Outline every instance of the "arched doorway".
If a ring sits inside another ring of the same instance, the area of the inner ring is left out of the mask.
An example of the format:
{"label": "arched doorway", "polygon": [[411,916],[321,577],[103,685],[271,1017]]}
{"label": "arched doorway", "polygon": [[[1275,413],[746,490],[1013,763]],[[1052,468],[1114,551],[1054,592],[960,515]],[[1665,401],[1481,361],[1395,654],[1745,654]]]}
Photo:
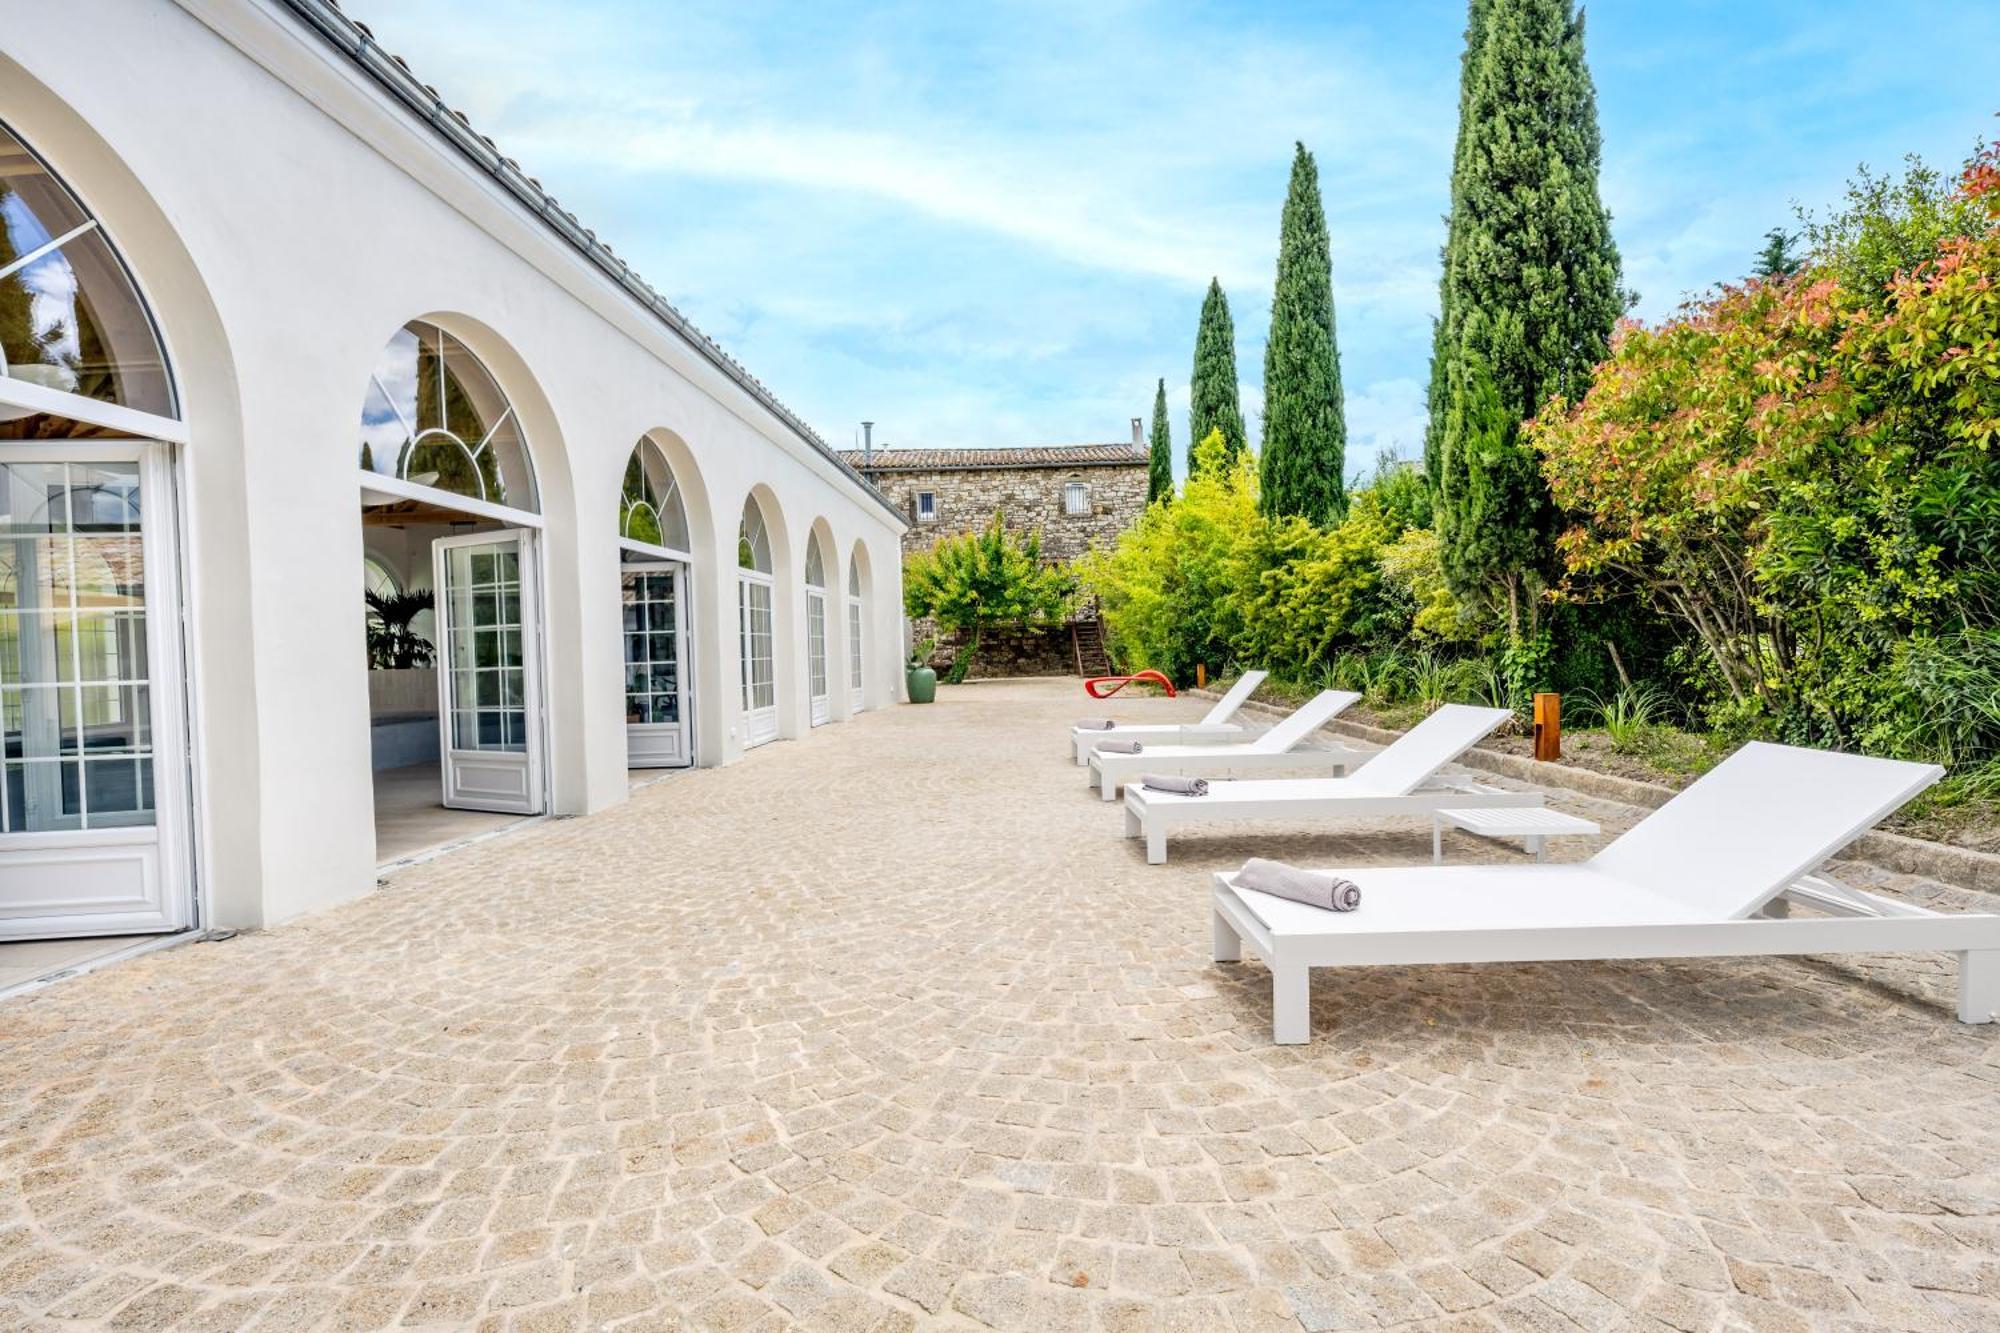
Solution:
{"label": "arched doorway", "polygon": [[806,591],[806,644],[810,726],[824,725],[831,718],[828,606],[826,566],[817,532],[809,533],[804,568]]}
{"label": "arched doorway", "polygon": [[683,767],[694,763],[692,673],[694,658],[690,648],[692,539],[679,483],[658,444],[642,438],[630,457],[621,489],[619,516],[628,766],[634,768]]}
{"label": "arched doorway", "polygon": [[5,125],[0,125],[0,723],[4,723],[4,765],[0,767],[0,940],[124,935],[178,930],[194,923],[191,799],[180,622],[181,581],[173,500],[174,446],[187,442],[172,379],[150,310],[104,228],[54,171]]}
{"label": "arched doorway", "polygon": [[[413,319],[387,341],[368,380],[360,418],[361,504],[369,556],[411,593],[428,589],[433,633],[411,636],[388,658],[370,642],[371,706],[377,774],[377,855],[386,859],[477,830],[431,816],[434,807],[512,815],[538,814],[547,807],[538,495],[531,458],[514,409],[492,374],[464,342],[436,323]],[[413,617],[424,598],[408,597]]]}
{"label": "arched doorway", "polygon": [[738,565],[739,660],[745,749],[776,739],[779,729],[775,671],[774,566],[770,533],[761,505],[754,494],[747,498],[741,515],[737,545]]}

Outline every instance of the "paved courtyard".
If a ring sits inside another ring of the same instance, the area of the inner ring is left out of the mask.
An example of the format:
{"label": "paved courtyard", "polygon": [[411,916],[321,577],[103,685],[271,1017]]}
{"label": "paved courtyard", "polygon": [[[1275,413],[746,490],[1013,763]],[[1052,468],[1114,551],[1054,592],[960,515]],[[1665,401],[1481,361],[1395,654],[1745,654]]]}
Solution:
{"label": "paved courtyard", "polygon": [[[538,823],[400,873],[363,902],[267,932],[155,954],[0,1005],[0,1328],[912,1329],[1278,1330],[1344,1328],[1990,1329],[2000,1325],[2000,1035],[1951,1020],[1948,972],[1926,960],[1853,966],[1767,960],[1320,972],[1311,1046],[1272,1047],[1266,972],[1207,961],[1206,875],[1254,851],[1350,865],[1428,858],[1427,825],[1354,826],[1340,835],[1187,836],[1154,868],[1062,754],[1062,724],[1087,712],[1074,682],[971,686],[657,784],[603,816]],[[1855,867],[1870,885],[1947,903],[1967,895]],[[1202,705],[1161,700],[1120,711],[1186,718]],[[1615,829],[1634,812],[1558,795]],[[1461,838],[1456,860],[1518,855]]]}

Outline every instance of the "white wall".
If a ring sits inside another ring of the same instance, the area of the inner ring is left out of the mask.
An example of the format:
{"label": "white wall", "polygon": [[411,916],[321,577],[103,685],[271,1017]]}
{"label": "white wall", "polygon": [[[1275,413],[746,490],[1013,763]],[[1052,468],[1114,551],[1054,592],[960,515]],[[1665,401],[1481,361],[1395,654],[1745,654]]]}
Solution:
{"label": "white wall", "polygon": [[[360,576],[363,542],[358,493],[358,417],[368,374],[383,344],[409,318],[430,318],[460,337],[486,362],[519,413],[537,470],[544,530],[553,809],[583,814],[626,798],[616,517],[623,468],[643,432],[662,442],[686,496],[696,549],[697,747],[704,764],[740,755],[733,569],[737,514],[754,486],[765,498],[777,555],[779,686],[784,735],[805,731],[802,565],[807,530],[819,523],[841,568],[858,542],[871,569],[869,706],[893,702],[900,684],[898,520],[781,421],[387,100],[339,55],[258,0],[73,0],[63,5],[0,0],[0,117],[49,160],[94,211],[132,266],[163,328],[193,441],[181,458],[193,637],[197,809],[208,920],[216,924],[264,924],[341,901],[372,885],[374,857]],[[846,617],[829,615],[830,656],[845,663]]]}

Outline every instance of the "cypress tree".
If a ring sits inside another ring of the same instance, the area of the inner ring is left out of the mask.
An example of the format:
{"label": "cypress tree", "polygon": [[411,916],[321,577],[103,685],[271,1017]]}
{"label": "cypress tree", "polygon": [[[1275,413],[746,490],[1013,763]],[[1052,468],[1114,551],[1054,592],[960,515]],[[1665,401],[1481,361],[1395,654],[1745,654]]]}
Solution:
{"label": "cypress tree", "polygon": [[1601,148],[1594,93],[1584,56],[1584,23],[1571,0],[1471,0],[1430,402],[1427,449],[1439,486],[1439,530],[1447,574],[1459,594],[1506,610],[1511,634],[1533,628],[1533,595],[1550,559],[1554,515],[1536,462],[1519,439],[1518,425],[1552,397],[1580,398],[1595,365],[1607,356],[1612,328],[1629,300],[1620,283],[1620,263],[1597,185]]}
{"label": "cypress tree", "polygon": [[1792,250],[1798,236],[1779,227],[1766,232],[1764,245],[1759,252],[1750,276],[1763,281],[1783,280],[1789,278],[1798,272],[1803,263]]}
{"label": "cypress tree", "polygon": [[1260,459],[1260,508],[1269,516],[1299,515],[1322,525],[1344,512],[1345,421],[1336,332],[1327,225],[1313,156],[1298,143],[1283,211],[1269,334],[1264,365],[1264,423]]}
{"label": "cypress tree", "polygon": [[1171,500],[1174,492],[1171,451],[1171,439],[1163,377],[1157,383],[1151,423],[1148,489],[1148,502]]}
{"label": "cypress tree", "polygon": [[1232,319],[1226,297],[1217,280],[1213,278],[1201,308],[1190,387],[1190,437],[1189,476],[1195,475],[1195,445],[1213,431],[1222,433],[1229,460],[1247,449],[1247,436],[1240,406]]}
{"label": "cypress tree", "polygon": [[[1452,244],[1456,234],[1454,208],[1448,207],[1446,215],[1447,239],[1440,251],[1439,315],[1434,321],[1427,393],[1427,417],[1424,444],[1425,473],[1432,487],[1434,506],[1442,484],[1443,427],[1450,405],[1447,387],[1449,361],[1446,328],[1455,326],[1452,307],[1455,290],[1450,280]],[[1468,0],[1468,13],[1461,64],[1458,116],[1459,131],[1456,135],[1450,184],[1453,204],[1460,181],[1468,139],[1465,130],[1473,67],[1483,42],[1485,0]],[[1434,520],[1442,531],[1444,517],[1440,511]]]}

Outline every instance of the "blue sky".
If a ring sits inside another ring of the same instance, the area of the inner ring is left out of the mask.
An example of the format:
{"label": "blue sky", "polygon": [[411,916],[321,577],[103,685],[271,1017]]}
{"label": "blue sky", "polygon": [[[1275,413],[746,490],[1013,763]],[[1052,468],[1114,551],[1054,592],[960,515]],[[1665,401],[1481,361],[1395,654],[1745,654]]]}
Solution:
{"label": "blue sky", "polygon": [[[1462,2],[1183,4],[1135,3],[663,4],[624,0],[353,0],[346,6],[662,291],[838,445],[875,419],[878,444],[994,446],[1123,438],[1166,377],[1177,451],[1186,449],[1186,384],[1200,299],[1211,273],[1222,278],[1235,315],[1246,412],[1255,418],[1279,216],[1295,138],[1315,151],[1329,218],[1352,467],[1384,448],[1416,454],[1454,123]],[[1955,167],[2000,111],[2000,5],[1899,0],[1608,0],[1589,9],[1589,48],[1605,141],[1602,187],[1642,318],[1666,315],[1689,293],[1743,273],[1768,228],[1835,199],[1858,162],[1891,169],[1906,152]]]}

